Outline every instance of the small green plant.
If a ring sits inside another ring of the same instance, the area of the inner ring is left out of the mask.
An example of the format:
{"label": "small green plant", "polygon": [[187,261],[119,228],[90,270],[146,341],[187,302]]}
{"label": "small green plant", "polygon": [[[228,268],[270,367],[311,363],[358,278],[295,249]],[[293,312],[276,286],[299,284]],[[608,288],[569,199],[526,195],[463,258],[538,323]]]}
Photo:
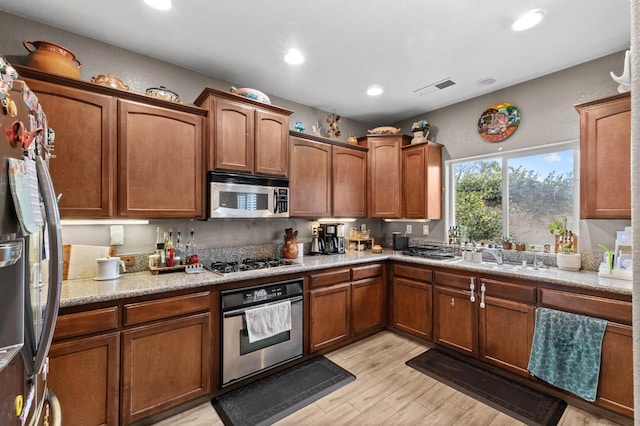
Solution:
{"label": "small green plant", "polygon": [[515,240],[515,236],[512,234],[508,234],[510,235],[504,236],[502,237],[501,242],[504,243],[513,243]]}
{"label": "small green plant", "polygon": [[559,220],[554,221],[547,226],[550,233],[556,236],[556,252],[560,251],[560,252],[568,254],[577,253],[576,240],[577,238],[572,231],[568,230],[567,225],[568,218],[564,215],[561,215]]}

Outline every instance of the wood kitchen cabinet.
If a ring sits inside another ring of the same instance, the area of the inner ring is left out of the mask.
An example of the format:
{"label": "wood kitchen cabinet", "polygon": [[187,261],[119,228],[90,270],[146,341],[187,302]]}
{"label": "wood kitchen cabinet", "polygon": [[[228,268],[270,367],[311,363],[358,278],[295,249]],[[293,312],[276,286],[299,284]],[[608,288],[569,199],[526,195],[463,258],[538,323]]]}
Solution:
{"label": "wood kitchen cabinet", "polygon": [[118,330],[118,307],[114,306],[82,312],[65,314],[58,317],[54,338],[49,354],[50,362],[50,370],[48,384],[59,399],[63,414],[64,424],[75,425],[119,425],[119,408],[120,336]]}
{"label": "wood kitchen cabinet", "polygon": [[28,85],[37,95],[46,114],[48,123],[55,132],[55,158],[50,161],[49,169],[56,192],[63,194],[58,203],[61,218],[110,218],[116,216],[117,192],[117,135],[116,131],[117,101],[114,97],[68,86],[29,78],[24,78]]}
{"label": "wood kitchen cabinet", "polygon": [[620,300],[592,295],[574,293],[549,289],[540,289],[540,305],[550,308],[604,319],[608,321],[602,344],[600,375],[595,405],[599,406],[628,417],[633,417],[633,364],[632,317],[632,305],[630,300]]}
{"label": "wood kitchen cabinet", "polygon": [[366,149],[334,142],[323,138],[314,137],[296,132],[291,132],[290,201],[290,215],[294,217],[306,217],[310,218],[329,217],[366,217]]}
{"label": "wood kitchen cabinet", "polygon": [[198,108],[50,74],[18,66],[20,74],[38,97],[47,115],[48,124],[55,130],[55,157],[49,164],[55,191],[63,194],[59,204],[61,218],[200,218],[204,217],[204,190],[203,135],[205,110]]}
{"label": "wood kitchen cabinet", "polygon": [[351,340],[362,337],[382,329],[386,321],[385,311],[386,269],[383,264],[379,263],[349,268],[342,268],[310,275],[309,305],[309,352],[311,353],[333,347]]}
{"label": "wood kitchen cabinet", "polygon": [[397,329],[426,340],[432,340],[432,270],[424,268],[401,264],[393,264],[392,291],[392,326]]}
{"label": "wood kitchen cabinet", "polygon": [[118,106],[119,121],[118,126],[119,151],[118,158],[119,182],[119,216],[129,218],[194,218],[203,216],[204,183],[203,144],[203,122],[202,117],[187,113],[124,100],[120,100]]}
{"label": "wood kitchen cabinet", "polygon": [[491,278],[441,271],[435,271],[434,276],[434,342],[527,378],[532,378],[527,370],[535,323],[536,287],[524,284],[518,284]]}
{"label": "wood kitchen cabinet", "polygon": [[122,364],[121,415],[123,424],[135,422],[210,393],[211,389],[211,360],[212,342],[211,337],[210,292],[202,292],[192,294],[124,305],[124,327],[135,326],[122,332]]}
{"label": "wood kitchen cabinet", "polygon": [[431,142],[426,142],[402,147],[402,209],[404,218],[419,219],[441,219],[442,215],[442,145]]}
{"label": "wood kitchen cabinet", "polygon": [[210,111],[206,126],[207,140],[207,170],[221,170],[284,177],[288,176],[289,164],[289,150],[288,139],[290,110],[257,101],[228,92],[224,92],[207,87],[198,97],[194,103]]}
{"label": "wood kitchen cabinet", "polygon": [[401,218],[403,213],[402,206],[402,158],[401,147],[410,143],[411,138],[406,135],[369,135],[364,138],[359,139],[359,144],[369,148],[368,157],[368,216],[374,218]]}
{"label": "wood kitchen cabinet", "polygon": [[630,161],[631,133],[631,119],[630,92],[598,100],[575,105],[580,117],[580,177],[581,181],[580,206],[580,219],[631,219],[631,165]]}

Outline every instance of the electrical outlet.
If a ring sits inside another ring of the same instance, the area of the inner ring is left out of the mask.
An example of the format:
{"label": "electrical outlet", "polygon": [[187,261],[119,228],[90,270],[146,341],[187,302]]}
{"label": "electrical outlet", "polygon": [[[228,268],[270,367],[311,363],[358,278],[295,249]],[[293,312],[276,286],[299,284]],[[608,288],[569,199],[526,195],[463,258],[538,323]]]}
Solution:
{"label": "electrical outlet", "polygon": [[429,235],[429,225],[423,225],[423,235]]}
{"label": "electrical outlet", "polygon": [[115,246],[119,246],[124,244],[124,230],[123,225],[112,225],[110,228],[110,234],[111,240],[110,245]]}
{"label": "electrical outlet", "polygon": [[132,256],[120,256],[120,259],[124,262],[126,267],[133,267],[135,264],[135,256],[131,255]]}
{"label": "electrical outlet", "polygon": [[406,225],[406,232],[407,234],[411,234],[412,232],[412,225]]}

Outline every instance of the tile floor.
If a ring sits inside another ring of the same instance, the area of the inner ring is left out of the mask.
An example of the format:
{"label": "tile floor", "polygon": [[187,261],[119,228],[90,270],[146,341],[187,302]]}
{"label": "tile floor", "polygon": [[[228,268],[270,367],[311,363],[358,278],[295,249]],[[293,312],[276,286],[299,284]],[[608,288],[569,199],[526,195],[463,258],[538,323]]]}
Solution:
{"label": "tile floor", "polygon": [[[405,362],[426,350],[425,346],[390,332],[385,331],[330,353],[326,357],[357,376],[356,380],[312,404],[276,423],[277,426],[322,425],[488,425],[495,426],[523,424],[496,410],[405,365]],[[154,426],[214,426],[223,424],[211,404],[207,403],[160,422]],[[599,417],[572,406],[568,406],[559,424],[561,426],[590,425],[617,425],[607,419]]]}

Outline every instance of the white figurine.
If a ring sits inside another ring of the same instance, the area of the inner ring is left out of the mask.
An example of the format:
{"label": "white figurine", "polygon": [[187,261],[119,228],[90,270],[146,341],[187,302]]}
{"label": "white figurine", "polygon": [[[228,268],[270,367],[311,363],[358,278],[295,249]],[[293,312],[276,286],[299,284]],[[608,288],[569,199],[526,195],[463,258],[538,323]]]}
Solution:
{"label": "white figurine", "polygon": [[630,52],[628,49],[625,54],[624,68],[622,75],[618,77],[612,72],[610,72],[611,77],[615,82],[619,84],[617,89],[619,93],[630,91],[630,57],[629,59]]}

